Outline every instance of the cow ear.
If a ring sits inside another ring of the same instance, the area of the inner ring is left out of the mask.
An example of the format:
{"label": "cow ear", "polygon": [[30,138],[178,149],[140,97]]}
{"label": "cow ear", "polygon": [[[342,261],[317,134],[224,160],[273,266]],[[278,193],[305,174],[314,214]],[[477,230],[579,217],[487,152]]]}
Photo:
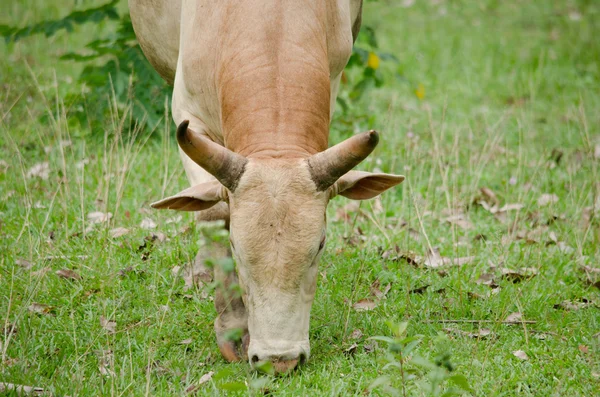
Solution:
{"label": "cow ear", "polygon": [[174,196],[168,197],[157,202],[151,204],[151,207],[158,209],[169,209],[183,211],[200,211],[205,210],[215,205],[224,199],[226,195],[226,189],[217,181],[212,181],[199,184],[182,191]]}
{"label": "cow ear", "polygon": [[350,171],[342,176],[332,187],[332,197],[338,194],[354,200],[364,200],[373,198],[404,181],[405,177],[401,175],[397,175],[381,173],[372,173],[360,171]]}

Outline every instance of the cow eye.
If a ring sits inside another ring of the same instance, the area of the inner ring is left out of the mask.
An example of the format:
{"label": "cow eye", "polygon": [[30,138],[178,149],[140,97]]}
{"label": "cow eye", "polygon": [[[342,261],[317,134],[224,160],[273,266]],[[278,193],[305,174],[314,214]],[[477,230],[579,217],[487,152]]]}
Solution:
{"label": "cow eye", "polygon": [[324,247],[326,238],[324,237],[326,236],[324,236],[321,241],[320,243],[319,250],[320,252]]}

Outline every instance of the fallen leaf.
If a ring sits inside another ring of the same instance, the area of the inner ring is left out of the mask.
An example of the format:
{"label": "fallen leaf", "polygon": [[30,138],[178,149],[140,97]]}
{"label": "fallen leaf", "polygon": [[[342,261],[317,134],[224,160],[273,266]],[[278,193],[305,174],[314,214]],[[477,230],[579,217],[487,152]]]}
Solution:
{"label": "fallen leaf", "polygon": [[600,268],[597,268],[585,265],[581,265],[581,270],[589,273],[600,274]]}
{"label": "fallen leaf", "polygon": [[103,316],[100,316],[100,323],[101,327],[110,333],[115,333],[117,324],[116,321],[112,321],[107,319]]}
{"label": "fallen leaf", "polygon": [[539,206],[545,206],[551,204],[557,203],[559,200],[558,196],[556,194],[552,194],[544,193],[538,198],[537,202]]}
{"label": "fallen leaf", "polygon": [[596,159],[600,159],[600,144],[598,144],[595,146],[594,153],[594,158]]}
{"label": "fallen leaf", "polygon": [[357,343],[353,343],[351,346],[343,350],[343,352],[345,355],[352,356],[355,354],[358,347],[358,345]]}
{"label": "fallen leaf", "polygon": [[191,344],[193,340],[191,339],[193,338],[187,338],[189,339],[185,339],[179,342],[179,344],[183,345],[187,345]]}
{"label": "fallen leaf", "polygon": [[464,214],[457,214],[446,218],[445,221],[453,225],[455,225],[459,227],[464,230],[469,230],[474,228],[473,224],[468,220]]}
{"label": "fallen leaf", "polygon": [[15,264],[26,270],[28,270],[32,268],[33,267],[33,263],[29,261],[22,259],[17,259],[15,262]]}
{"label": "fallen leaf", "polygon": [[41,179],[46,180],[49,178],[50,169],[49,164],[48,162],[41,162],[43,163],[38,163],[29,169],[27,173],[27,177],[31,178],[33,177],[37,177]]}
{"label": "fallen leaf", "polygon": [[[25,395],[46,395],[45,389],[41,387],[37,387],[17,384],[9,383],[0,381],[0,392],[9,392],[14,391],[16,396]],[[8,395],[13,395],[12,393]]]}
{"label": "fallen leaf", "polygon": [[430,285],[426,284],[422,286],[411,290],[410,289],[409,293],[414,294],[423,294]]}
{"label": "fallen leaf", "polygon": [[153,229],[157,227],[157,225],[152,219],[148,218],[144,218],[141,223],[140,226],[142,229]]}
{"label": "fallen leaf", "polygon": [[383,287],[383,291],[380,290],[380,282],[377,278],[372,284],[370,287],[370,291],[371,295],[376,297],[376,298],[380,299],[384,298],[391,288],[391,283],[389,283]]}
{"label": "fallen leaf", "polygon": [[588,354],[589,352],[589,347],[585,345],[581,344],[578,346],[579,351],[585,354]]}
{"label": "fallen leaf", "polygon": [[521,268],[518,270],[513,270],[506,268],[504,268],[501,270],[503,278],[513,282],[513,283],[517,283],[526,280],[530,279],[538,273],[537,269],[533,268]]}
{"label": "fallen leaf", "polygon": [[4,160],[0,160],[0,173],[5,173],[9,167],[9,164]]}
{"label": "fallen leaf", "polygon": [[96,352],[98,356],[99,366],[99,370],[102,375],[110,377],[115,376],[113,369],[114,357],[112,350],[102,350]]}
{"label": "fallen leaf", "polygon": [[525,352],[521,350],[516,350],[518,351],[513,351],[512,354],[516,357],[522,360],[528,360],[528,357],[526,353]]}
{"label": "fallen leaf", "polygon": [[440,255],[438,248],[434,247],[432,251],[429,251],[425,257],[415,257],[415,261],[421,265],[430,268],[438,268],[444,266],[461,266],[467,263],[471,262],[476,258],[473,256],[452,258],[444,257]]}
{"label": "fallen leaf", "polygon": [[499,201],[495,193],[490,189],[486,187],[481,187],[480,190],[484,200],[489,203],[493,205],[495,205],[499,204]]}
{"label": "fallen leaf", "polygon": [[44,304],[33,302],[28,308],[29,311],[33,313],[42,314],[46,315],[50,314],[53,309],[53,307]]}
{"label": "fallen leaf", "polygon": [[209,372],[203,375],[200,379],[198,383],[200,385],[207,382],[211,379],[214,374],[214,371],[209,371]]}
{"label": "fallen leaf", "polygon": [[377,302],[372,300],[367,299],[363,299],[356,302],[353,306],[353,308],[357,311],[368,311],[372,310],[377,306]]}
{"label": "fallen leaf", "polygon": [[520,323],[522,319],[522,313],[518,312],[515,312],[508,315],[505,320],[505,323]]}
{"label": "fallen leaf", "polygon": [[12,334],[17,334],[18,330],[18,328],[16,325],[9,323],[5,323],[5,325],[1,328],[0,329],[0,335],[4,336],[8,336]]}
{"label": "fallen leaf", "polygon": [[480,276],[475,282],[478,284],[482,285],[486,285],[492,288],[496,288],[497,284],[495,283],[493,274],[489,273],[484,273],[480,275]]}
{"label": "fallen leaf", "polygon": [[560,309],[558,308],[565,310],[575,311],[588,307],[591,303],[590,301],[584,298],[582,298],[578,301],[564,300],[560,303],[553,306],[554,309]]}
{"label": "fallen leaf", "polygon": [[363,332],[359,329],[356,329],[351,333],[350,338],[353,339],[359,339],[363,336]]}
{"label": "fallen leaf", "polygon": [[130,231],[128,228],[120,227],[109,230],[109,233],[112,238],[117,238],[125,235],[129,233]]}
{"label": "fallen leaf", "polygon": [[88,221],[89,221],[93,224],[95,224],[107,222],[112,218],[112,213],[108,212],[109,213],[104,213],[99,211],[95,211],[88,214],[87,217]]}
{"label": "fallen leaf", "polygon": [[167,235],[161,232],[154,232],[145,238],[146,240],[150,240],[153,242],[157,241],[159,242],[163,242],[167,240]]}
{"label": "fallen leaf", "polygon": [[56,271],[56,275],[63,278],[73,280],[81,280],[82,278],[78,273],[72,270],[68,269],[63,269]]}

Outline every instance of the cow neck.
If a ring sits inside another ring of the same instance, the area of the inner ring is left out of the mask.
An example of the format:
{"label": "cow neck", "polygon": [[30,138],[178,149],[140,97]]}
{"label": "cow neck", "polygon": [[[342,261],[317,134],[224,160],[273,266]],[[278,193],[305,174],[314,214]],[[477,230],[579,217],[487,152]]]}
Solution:
{"label": "cow neck", "polygon": [[[325,22],[319,16],[319,11],[286,6],[295,2],[276,2],[268,17],[262,15],[259,23],[242,25],[244,33],[223,35],[217,78],[224,144],[230,149],[247,157],[305,157],[327,149],[330,111],[330,85]],[[313,14],[309,15],[297,14],[308,11]],[[234,21],[237,15],[230,15]]]}

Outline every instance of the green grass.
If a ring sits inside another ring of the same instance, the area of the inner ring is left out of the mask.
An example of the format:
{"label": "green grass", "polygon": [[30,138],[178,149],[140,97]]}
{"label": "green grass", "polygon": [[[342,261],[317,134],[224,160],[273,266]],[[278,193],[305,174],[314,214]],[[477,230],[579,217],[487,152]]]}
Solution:
{"label": "green grass", "polygon": [[[434,357],[433,339],[447,327],[471,333],[486,327],[494,334],[477,340],[450,330],[451,360],[479,396],[593,396],[600,390],[599,289],[588,284],[581,265],[600,268],[600,157],[600,19],[600,5],[592,1],[419,1],[407,8],[399,1],[366,3],[364,21],[376,30],[381,48],[398,56],[402,77],[388,80],[384,88],[365,93],[359,109],[373,118],[370,125],[354,125],[359,129],[373,126],[382,132],[380,148],[360,167],[405,173],[407,182],[382,196],[381,207],[365,201],[358,210],[347,210],[351,221],[336,220],[336,213],[349,202],[336,198],[329,207],[328,247],[321,263],[321,276],[311,317],[311,361],[290,376],[269,379],[267,389],[274,395],[363,395],[378,375],[393,374],[393,386],[401,388],[399,371],[384,370],[385,344],[367,353],[368,337],[389,334],[385,321],[409,321],[408,335],[424,335],[419,355]],[[218,351],[212,329],[215,309],[200,291],[185,291],[183,279],[172,274],[172,268],[191,262],[204,236],[188,213],[178,222],[167,223],[176,213],[150,211],[148,203],[186,187],[169,120],[149,139],[146,131],[130,144],[128,113],[122,107],[106,120],[105,132],[70,127],[60,102],[81,66],[56,60],[60,54],[80,47],[95,30],[85,26],[77,34],[27,38],[15,45],[0,45],[0,76],[0,270],[0,331],[8,322],[19,327],[16,335],[0,334],[0,381],[47,388],[57,395],[181,395],[211,370],[225,377],[201,384],[197,394],[222,395],[221,384],[257,378],[246,364],[225,364]],[[433,246],[445,257],[475,256],[468,264],[437,269],[415,267],[403,260],[382,259],[381,252],[397,246],[401,254],[411,251],[423,256]],[[13,2],[0,23],[23,24],[63,15],[67,10],[44,1]],[[476,203],[483,186],[495,191],[500,204],[519,203],[525,206],[500,220]],[[351,304],[370,296],[369,288],[376,279],[392,288],[373,311],[357,312]],[[152,218],[169,240],[143,245],[150,231],[138,227],[144,218]],[[501,277],[502,268],[517,269],[536,268],[536,276],[516,283]],[[114,214],[109,224],[88,228],[87,214],[96,210]],[[48,180],[26,175],[32,166],[48,160],[50,169]],[[102,352],[112,351],[112,377],[101,374]],[[491,272],[500,288],[497,294],[475,280]],[[468,230],[444,220],[458,211],[473,225]],[[515,311],[534,324],[507,325],[500,322]],[[339,119],[333,123],[333,141],[351,133]],[[562,309],[556,304],[584,299],[591,303],[578,310]],[[59,269],[73,269],[82,279],[69,281],[54,274]],[[34,302],[52,306],[50,314],[36,314],[27,309]],[[100,325],[101,316],[116,321],[116,333],[110,333]],[[544,193],[555,194],[559,201],[542,206],[537,201]],[[130,227],[131,233],[111,239],[110,228]],[[420,395],[413,380],[406,380],[407,395]],[[438,320],[484,320],[488,323],[443,323]],[[346,237],[356,236],[360,228],[364,236],[351,245]],[[525,350],[529,360],[520,360],[511,352]],[[419,100],[414,93],[420,83],[426,96]],[[562,250],[551,241],[554,236],[570,249]],[[354,355],[343,352],[355,342],[359,345]],[[16,260],[29,260],[31,270],[18,265]],[[358,328],[364,336],[356,340],[350,336]],[[410,291],[429,284],[422,294]],[[61,147],[60,140],[70,140],[71,146]],[[517,237],[530,232],[529,240]],[[371,394],[385,394],[378,387]]]}

